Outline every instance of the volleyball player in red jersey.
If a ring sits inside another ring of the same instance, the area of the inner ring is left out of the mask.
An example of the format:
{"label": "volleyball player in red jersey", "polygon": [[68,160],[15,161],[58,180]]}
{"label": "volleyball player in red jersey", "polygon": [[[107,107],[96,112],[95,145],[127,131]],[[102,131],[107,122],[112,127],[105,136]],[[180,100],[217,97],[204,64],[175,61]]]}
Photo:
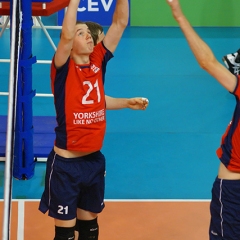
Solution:
{"label": "volleyball player in red jersey", "polygon": [[231,73],[219,62],[216,59],[208,45],[198,36],[184,15],[182,11],[178,0],[167,0],[167,1],[171,8],[173,16],[178,23],[194,55],[200,66],[218,81],[228,91],[236,97],[236,107],[231,121],[225,133],[222,138],[221,144],[217,151],[217,155],[220,160],[220,165],[217,178],[213,184],[212,191],[212,197],[210,207],[211,215],[211,219],[209,231],[209,238],[212,240],[240,240],[240,80],[238,76]]}
{"label": "volleyball player in red jersey", "polygon": [[54,240],[67,240],[74,239],[74,233],[76,221],[79,233],[78,240],[98,239],[98,228],[97,217],[104,207],[104,188],[105,160],[104,156],[100,151],[102,146],[105,133],[106,123],[106,108],[104,88],[105,73],[107,63],[113,56],[115,50],[128,23],[129,13],[128,0],[117,0],[112,23],[103,41],[94,47],[93,39],[87,25],[81,22],[76,22],[77,10],[81,0],[70,0],[63,22],[61,36],[51,67],[51,84],[53,93],[58,125],[55,129],[56,137],[54,147],[48,158],[46,171],[45,188],[40,203],[39,210],[44,213],[48,211],[48,215],[54,218],[55,226],[55,236]]}

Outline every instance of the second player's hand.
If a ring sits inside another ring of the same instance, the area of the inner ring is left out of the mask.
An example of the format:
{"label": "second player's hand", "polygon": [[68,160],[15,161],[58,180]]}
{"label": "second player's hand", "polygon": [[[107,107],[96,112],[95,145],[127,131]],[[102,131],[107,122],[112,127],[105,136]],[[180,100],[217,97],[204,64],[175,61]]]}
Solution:
{"label": "second player's hand", "polygon": [[172,12],[173,15],[176,20],[183,15],[182,12],[180,5],[179,0],[166,0],[168,4],[171,8]]}
{"label": "second player's hand", "polygon": [[140,97],[136,97],[134,98],[130,98],[128,101],[128,108],[132,109],[133,110],[145,110],[148,106],[149,102],[147,98]]}

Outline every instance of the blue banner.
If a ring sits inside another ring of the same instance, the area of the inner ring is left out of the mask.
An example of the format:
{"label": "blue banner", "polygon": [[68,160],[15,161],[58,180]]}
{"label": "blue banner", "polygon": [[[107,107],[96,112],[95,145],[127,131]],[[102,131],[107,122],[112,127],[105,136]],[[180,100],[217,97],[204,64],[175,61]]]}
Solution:
{"label": "blue banner", "polygon": [[[116,1],[117,0],[82,0],[79,6],[78,10],[77,19],[83,21],[93,21],[98,23],[102,25],[103,26],[110,26],[112,21],[112,17],[115,9]],[[58,13],[58,25],[62,25],[62,23],[64,15],[64,10],[63,10],[59,12]]]}

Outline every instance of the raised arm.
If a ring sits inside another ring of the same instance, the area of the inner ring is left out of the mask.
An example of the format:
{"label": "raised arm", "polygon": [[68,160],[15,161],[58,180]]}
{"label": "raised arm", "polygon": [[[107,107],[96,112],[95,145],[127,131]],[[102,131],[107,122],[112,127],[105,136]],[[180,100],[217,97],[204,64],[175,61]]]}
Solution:
{"label": "raised arm", "polygon": [[125,108],[129,108],[133,110],[145,110],[147,107],[149,102],[147,98],[140,97],[128,98],[115,98],[105,95],[106,107],[107,110],[116,110]]}
{"label": "raised arm", "polygon": [[223,85],[228,91],[233,92],[236,86],[237,78],[232,74],[216,59],[208,45],[202,40],[194,30],[184,15],[182,11],[178,0],[166,0],[171,8],[173,16],[178,23],[193,53],[201,68],[202,68],[219,81],[219,83]]}
{"label": "raised arm", "polygon": [[117,0],[116,2],[116,6],[115,11],[113,15],[113,18],[111,26],[110,26],[108,31],[106,34],[105,39],[104,37],[103,42],[107,49],[111,51],[113,53],[115,50],[121,38],[124,31],[127,26],[129,18],[129,0]]}
{"label": "raised arm", "polygon": [[57,67],[61,67],[67,60],[71,52],[75,31],[77,16],[77,10],[80,3],[80,0],[70,0],[69,5],[65,14],[62,26],[62,30],[61,34],[60,41],[57,48],[54,59],[55,65]]}

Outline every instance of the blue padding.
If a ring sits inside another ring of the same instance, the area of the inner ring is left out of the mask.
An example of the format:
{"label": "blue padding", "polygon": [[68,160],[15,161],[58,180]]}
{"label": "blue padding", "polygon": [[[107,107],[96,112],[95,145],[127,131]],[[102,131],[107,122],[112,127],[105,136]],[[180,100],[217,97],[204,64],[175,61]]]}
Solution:
{"label": "blue padding", "polygon": [[36,56],[34,56],[28,59],[21,59],[19,60],[21,68],[22,67],[28,67],[36,63],[37,61]]}
{"label": "blue padding", "polygon": [[[52,148],[53,148],[55,136],[54,129],[56,126],[56,119],[55,117],[47,116],[34,116],[33,119],[33,127],[34,125],[33,134],[33,147],[34,157],[43,157],[43,158],[47,157]],[[4,157],[5,156],[6,144],[6,138],[7,120],[7,116],[0,116],[0,157]]]}
{"label": "blue padding", "polygon": [[34,173],[36,161],[33,159],[32,161],[25,166],[23,167],[21,163],[19,166],[19,162],[14,160],[13,176],[15,179],[22,180],[27,180],[33,177],[34,175]]}
{"label": "blue padding", "polygon": [[33,25],[33,21],[28,21],[23,23],[22,24],[22,29],[28,29],[32,27]]}
{"label": "blue padding", "polygon": [[36,94],[36,90],[33,90],[30,94],[21,96],[20,95],[19,100],[22,102],[27,102],[32,100],[32,99]]}

